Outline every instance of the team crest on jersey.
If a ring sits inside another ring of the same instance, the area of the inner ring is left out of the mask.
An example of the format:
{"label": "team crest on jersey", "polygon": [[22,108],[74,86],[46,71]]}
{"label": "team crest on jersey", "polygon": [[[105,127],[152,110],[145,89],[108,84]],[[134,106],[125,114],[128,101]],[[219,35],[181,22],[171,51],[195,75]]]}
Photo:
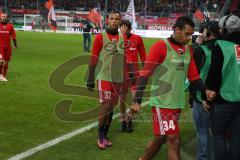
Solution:
{"label": "team crest on jersey", "polygon": [[3,26],[4,31],[7,27],[5,26]]}
{"label": "team crest on jersey", "polygon": [[112,41],[114,43],[113,48],[111,54],[113,55],[118,53],[117,43],[117,39],[113,38]]}
{"label": "team crest on jersey", "polygon": [[118,52],[117,44],[112,42],[108,42],[110,43],[105,44],[104,48],[105,50],[106,51],[112,55],[117,54],[115,53],[119,53]]}
{"label": "team crest on jersey", "polygon": [[184,50],[180,48],[178,48],[178,54],[181,56],[185,55],[184,54]]}
{"label": "team crest on jersey", "polygon": [[124,48],[127,49],[131,47],[132,42],[129,40],[125,41],[124,42]]}
{"label": "team crest on jersey", "polygon": [[235,45],[236,58],[238,63],[240,63],[240,45]]}
{"label": "team crest on jersey", "polygon": [[117,43],[117,39],[115,38],[113,38],[112,41],[113,43]]}

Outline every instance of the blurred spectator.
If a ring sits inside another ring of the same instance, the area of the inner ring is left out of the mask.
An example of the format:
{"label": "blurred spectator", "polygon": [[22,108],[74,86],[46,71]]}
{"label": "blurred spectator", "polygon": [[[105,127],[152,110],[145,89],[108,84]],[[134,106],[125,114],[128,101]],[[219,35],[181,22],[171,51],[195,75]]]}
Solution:
{"label": "blurred spectator", "polygon": [[31,23],[32,30],[34,33],[36,28],[34,27],[36,27],[36,23],[34,19],[33,19]]}
{"label": "blurred spectator", "polygon": [[41,21],[41,28],[43,32],[45,32],[46,24],[45,20],[43,18]]}
{"label": "blurred spectator", "polygon": [[90,22],[88,19],[84,22],[83,32],[84,46],[83,44],[84,48],[84,52],[90,52],[91,42],[91,32],[94,27]]}

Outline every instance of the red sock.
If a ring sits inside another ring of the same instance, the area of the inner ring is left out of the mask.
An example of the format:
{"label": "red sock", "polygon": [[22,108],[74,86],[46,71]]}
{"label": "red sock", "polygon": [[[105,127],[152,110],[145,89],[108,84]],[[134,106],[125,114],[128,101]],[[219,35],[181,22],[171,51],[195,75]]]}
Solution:
{"label": "red sock", "polygon": [[8,69],[8,63],[6,63],[4,64],[3,73],[3,77],[5,77],[7,73]]}

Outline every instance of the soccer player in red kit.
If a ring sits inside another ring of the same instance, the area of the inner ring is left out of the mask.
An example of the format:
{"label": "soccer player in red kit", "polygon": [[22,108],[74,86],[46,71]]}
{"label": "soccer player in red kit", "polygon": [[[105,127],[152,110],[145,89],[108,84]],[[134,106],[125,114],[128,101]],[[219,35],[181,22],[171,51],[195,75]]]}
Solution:
{"label": "soccer player in red kit", "polygon": [[[109,14],[108,21],[108,25],[105,31],[100,34],[96,35],[93,45],[92,54],[89,65],[89,73],[88,77],[87,86],[90,91],[93,91],[95,84],[95,78],[98,80],[98,85],[100,104],[99,114],[98,121],[98,137],[97,144],[100,149],[105,149],[113,144],[107,139],[107,135],[112,119],[114,106],[116,106],[118,102],[119,95],[122,85],[124,77],[124,67],[125,63],[124,52],[124,38],[122,34],[118,32],[118,27],[120,19],[120,13],[116,12],[117,11],[113,11]],[[95,77],[95,69],[97,72]]]}
{"label": "soccer player in red kit", "polygon": [[121,117],[120,115],[121,121],[121,126],[120,131],[123,132],[127,131],[128,132],[132,132],[133,130],[132,119],[131,114],[127,115],[126,114],[126,105],[125,107],[126,95],[127,94],[129,87],[131,90],[133,95],[133,97],[136,91],[136,80],[139,76],[139,69],[138,58],[140,57],[142,63],[143,65],[146,59],[146,54],[145,47],[143,41],[141,37],[135,34],[132,34],[131,31],[132,27],[131,26],[131,22],[128,20],[122,20],[120,24],[120,32],[125,35],[126,35],[125,50],[126,60],[126,64],[125,77],[121,93],[120,95],[121,99],[120,103],[120,107]]}
{"label": "soccer player in red kit", "polygon": [[137,91],[134,98],[134,102],[131,108],[133,112],[139,112],[141,107],[141,102],[144,89],[150,76],[152,75],[152,79],[150,103],[152,110],[153,126],[154,138],[149,143],[144,153],[140,159],[143,160],[149,160],[154,157],[164,143],[167,143],[168,151],[168,160],[180,160],[180,146],[181,142],[178,121],[181,110],[185,104],[185,92],[184,83],[187,77],[193,86],[206,93],[208,100],[212,100],[215,96],[215,92],[207,90],[200,77],[197,70],[192,53],[192,49],[186,45],[191,39],[192,35],[194,32],[194,22],[189,18],[184,16],[178,18],[173,28],[174,32],[170,38],[158,40],[151,48],[143,69],[140,73],[140,77],[137,83]]}
{"label": "soccer player in red kit", "polygon": [[6,75],[8,70],[8,64],[11,58],[12,52],[11,46],[11,42],[10,40],[12,39],[14,43],[14,49],[16,49],[17,48],[16,35],[14,28],[12,24],[8,22],[7,17],[7,13],[2,13],[1,15],[0,32],[0,81],[9,81],[6,79]]}

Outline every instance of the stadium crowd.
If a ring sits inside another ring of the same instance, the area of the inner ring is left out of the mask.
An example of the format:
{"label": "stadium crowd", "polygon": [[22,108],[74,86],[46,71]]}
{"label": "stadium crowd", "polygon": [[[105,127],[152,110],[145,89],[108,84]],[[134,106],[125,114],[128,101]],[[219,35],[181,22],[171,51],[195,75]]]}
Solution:
{"label": "stadium crowd", "polygon": [[[167,12],[171,11],[178,12],[183,12],[187,10],[190,11],[194,12],[194,11],[199,5],[196,1],[192,0],[193,1],[183,0],[179,1],[175,0],[169,0],[171,1],[163,0],[156,0],[152,1],[150,0],[146,0],[146,9],[148,13],[157,12]],[[96,1],[94,0],[81,0],[83,1],[75,0],[56,0],[54,1],[55,7],[56,9],[65,10],[71,10],[88,11],[90,8],[95,7],[99,5],[101,9],[105,9],[105,1],[103,0]],[[10,0],[11,8],[37,9],[37,5],[41,5],[41,1],[33,0]],[[117,9],[122,12],[126,11],[127,8],[130,0],[108,0],[108,10]],[[203,0],[204,4],[206,8],[210,11],[218,11],[222,5],[225,1],[226,0]],[[134,1],[135,5],[135,8],[136,12],[144,12],[145,10],[145,5],[142,0],[136,0]],[[3,5],[4,2],[0,2],[0,5]]]}

